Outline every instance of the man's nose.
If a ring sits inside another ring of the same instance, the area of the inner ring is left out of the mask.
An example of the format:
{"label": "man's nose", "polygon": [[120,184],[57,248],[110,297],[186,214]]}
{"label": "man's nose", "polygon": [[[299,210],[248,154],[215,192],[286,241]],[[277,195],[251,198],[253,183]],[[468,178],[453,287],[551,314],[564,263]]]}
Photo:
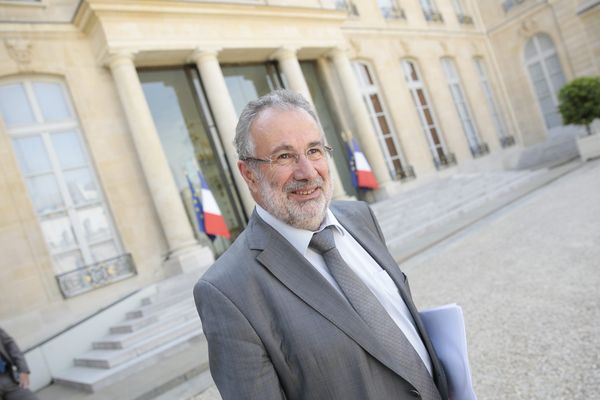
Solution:
{"label": "man's nose", "polygon": [[312,162],[304,155],[299,155],[297,162],[293,165],[294,169],[294,179],[298,180],[309,179],[316,177],[318,173],[313,162]]}

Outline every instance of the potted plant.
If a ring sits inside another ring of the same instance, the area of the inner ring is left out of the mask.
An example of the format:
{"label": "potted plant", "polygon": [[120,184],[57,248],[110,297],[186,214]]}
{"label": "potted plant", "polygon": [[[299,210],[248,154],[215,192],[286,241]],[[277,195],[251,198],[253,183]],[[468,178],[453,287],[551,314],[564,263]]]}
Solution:
{"label": "potted plant", "polygon": [[587,135],[576,139],[580,155],[583,161],[600,156],[600,133],[591,131],[591,125],[596,118],[600,118],[600,77],[581,77],[573,80],[561,88],[559,95],[559,111],[565,124],[585,125]]}

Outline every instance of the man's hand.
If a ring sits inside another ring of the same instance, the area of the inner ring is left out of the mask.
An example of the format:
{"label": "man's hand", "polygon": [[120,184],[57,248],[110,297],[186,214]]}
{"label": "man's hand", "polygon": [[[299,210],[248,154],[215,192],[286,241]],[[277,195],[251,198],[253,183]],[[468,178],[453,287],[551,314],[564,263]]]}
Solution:
{"label": "man's hand", "polygon": [[19,375],[19,385],[21,388],[26,389],[28,388],[30,383],[29,380],[29,374],[24,372],[21,372]]}

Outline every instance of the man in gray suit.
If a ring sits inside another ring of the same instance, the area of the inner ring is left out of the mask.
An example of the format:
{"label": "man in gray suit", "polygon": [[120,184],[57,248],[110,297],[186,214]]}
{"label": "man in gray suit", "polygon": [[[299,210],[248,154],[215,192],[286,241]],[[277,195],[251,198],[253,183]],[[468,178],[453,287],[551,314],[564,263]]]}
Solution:
{"label": "man in gray suit", "polygon": [[238,166],[257,204],[246,229],[195,285],[194,294],[197,307],[208,343],[211,374],[224,400],[257,399],[352,400],[407,399],[446,400],[448,396],[445,375],[413,303],[406,278],[388,251],[381,231],[369,207],[363,202],[331,202],[332,185],[328,164],[328,148],[316,116],[309,103],[299,95],[283,90],[273,92],[248,104],[240,116],[235,140],[239,158]]}
{"label": "man in gray suit", "polygon": [[37,397],[28,389],[29,385],[29,369],[23,354],[12,337],[0,327],[0,398],[4,400],[37,400]]}

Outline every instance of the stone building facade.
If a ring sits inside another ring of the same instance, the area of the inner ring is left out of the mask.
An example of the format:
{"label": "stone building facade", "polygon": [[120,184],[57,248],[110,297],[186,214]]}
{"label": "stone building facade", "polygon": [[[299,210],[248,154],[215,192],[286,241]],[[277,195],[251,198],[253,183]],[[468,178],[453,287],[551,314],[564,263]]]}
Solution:
{"label": "stone building facade", "polygon": [[[383,198],[424,181],[465,168],[502,167],[504,159],[565,130],[556,111],[556,94],[561,85],[578,76],[600,74],[600,1],[558,0],[239,0],[224,1],[184,0],[0,0],[0,290],[6,300],[0,303],[0,318],[3,327],[21,338],[24,347],[31,347],[146,285],[173,274],[208,265],[230,244],[224,237],[210,242],[196,227],[188,180],[198,189],[198,172],[202,172],[234,236],[242,230],[254,204],[236,170],[236,155],[232,144],[237,116],[246,102],[275,88],[285,87],[302,93],[315,105],[329,143],[334,147],[335,197]],[[377,192],[365,195],[353,188],[344,143],[351,137],[358,141],[381,186]]]}

